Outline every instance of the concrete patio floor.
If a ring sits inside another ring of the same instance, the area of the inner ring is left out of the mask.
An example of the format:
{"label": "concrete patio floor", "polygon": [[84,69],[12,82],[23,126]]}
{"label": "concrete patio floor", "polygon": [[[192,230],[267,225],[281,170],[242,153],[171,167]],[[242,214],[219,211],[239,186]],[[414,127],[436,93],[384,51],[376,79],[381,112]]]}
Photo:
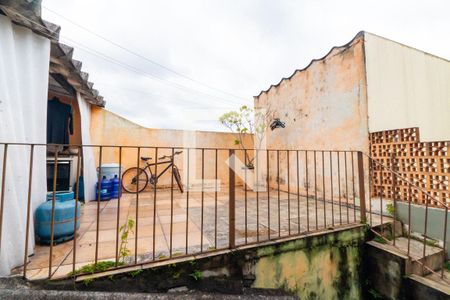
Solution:
{"label": "concrete patio floor", "polygon": [[[137,228],[129,235],[127,247],[131,252],[126,261],[135,263],[135,241],[137,231],[137,263],[173,256],[197,253],[214,249],[227,248],[229,244],[228,231],[229,226],[228,209],[228,187],[222,187],[217,196],[217,206],[214,192],[204,192],[203,207],[203,226],[202,222],[202,198],[200,192],[189,192],[189,204],[186,199],[187,194],[174,189],[172,206],[170,189],[157,189],[156,210],[154,205],[154,191],[146,191],[139,194],[139,205],[137,223]],[[254,191],[247,191],[247,201],[245,201],[245,190],[241,187],[236,187],[236,245],[257,242],[267,240],[269,233],[271,239],[308,232],[327,229],[333,226],[338,226],[353,223],[359,223],[360,217],[358,208],[354,209],[352,205],[347,206],[345,197],[341,199],[341,207],[337,198],[332,202],[319,199],[316,201],[311,194],[307,202],[307,197],[280,192],[279,202],[277,190],[270,190],[270,211],[268,203],[267,192],[260,192],[258,202]],[[136,195],[124,193],[120,200],[120,211],[117,199],[100,202],[100,214],[98,240],[98,261],[107,260],[115,260],[116,254],[117,216],[119,211],[119,226],[124,225],[129,218],[136,220]],[[92,201],[82,205],[80,230],[77,231],[75,268],[94,262],[97,237],[97,201]],[[72,269],[74,240],[53,246],[52,265],[52,278],[65,277]],[[49,273],[49,258],[50,246],[36,245],[34,253],[27,267],[27,278],[33,280],[47,278]],[[349,199],[349,203],[353,204],[353,199]],[[217,209],[217,223],[215,213]],[[153,219],[156,211],[156,220]],[[309,227],[307,222],[309,217]]]}

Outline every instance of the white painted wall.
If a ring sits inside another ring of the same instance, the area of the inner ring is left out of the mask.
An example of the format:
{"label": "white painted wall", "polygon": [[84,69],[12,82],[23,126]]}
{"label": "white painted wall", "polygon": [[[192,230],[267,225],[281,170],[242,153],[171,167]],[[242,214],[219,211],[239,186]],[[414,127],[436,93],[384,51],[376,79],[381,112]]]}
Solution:
{"label": "white painted wall", "polygon": [[411,127],[419,127],[421,141],[437,141],[450,140],[450,61],[437,57],[398,43],[369,33],[365,33],[366,70],[368,89],[368,103],[369,131],[372,132]]}
{"label": "white painted wall", "polygon": [[[13,24],[9,18],[0,15],[0,142],[9,143],[46,143],[47,105],[48,81],[50,54],[50,40],[37,35],[30,30]],[[9,275],[11,268],[22,264],[25,246],[26,220],[30,156],[30,146],[10,145],[7,151],[5,186],[4,190],[0,192],[4,194],[3,221],[0,252],[0,276]],[[28,254],[33,254],[34,238],[33,215],[38,205],[46,200],[46,147],[36,147],[34,152],[33,169],[33,179],[31,193],[31,216]],[[0,147],[0,171],[3,166],[4,146]]]}

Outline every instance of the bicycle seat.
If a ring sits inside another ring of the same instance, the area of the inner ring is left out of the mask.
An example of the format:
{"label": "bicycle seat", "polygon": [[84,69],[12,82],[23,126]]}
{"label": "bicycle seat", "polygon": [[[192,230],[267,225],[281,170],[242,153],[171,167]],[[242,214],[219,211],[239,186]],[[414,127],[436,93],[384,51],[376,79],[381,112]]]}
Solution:
{"label": "bicycle seat", "polygon": [[141,160],[146,161],[153,159],[150,157],[141,157]]}

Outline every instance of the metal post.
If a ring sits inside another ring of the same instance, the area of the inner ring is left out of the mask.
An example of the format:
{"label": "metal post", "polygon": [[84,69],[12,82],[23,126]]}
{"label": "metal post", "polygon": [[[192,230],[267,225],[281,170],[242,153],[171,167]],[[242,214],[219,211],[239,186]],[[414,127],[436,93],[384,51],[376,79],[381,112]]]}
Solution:
{"label": "metal post", "polygon": [[395,154],[392,154],[391,159],[394,173],[393,171],[391,175],[392,177],[392,191],[393,207],[394,211],[393,212],[393,244],[395,247],[396,243],[395,235],[396,233],[396,209],[397,211],[396,202],[396,188],[397,184],[396,180],[397,180],[396,176],[396,172],[398,172],[398,168]]}
{"label": "metal post", "polygon": [[29,237],[30,219],[31,201],[32,183],[33,165],[34,145],[31,145],[30,154],[29,176],[28,189],[27,203],[26,224],[25,240],[24,259],[23,274],[23,278],[26,279],[27,264],[28,256],[28,247]]}
{"label": "metal post", "polygon": [[1,250],[2,240],[2,230],[4,205],[5,192],[6,172],[7,155],[8,151],[8,144],[5,144],[4,147],[3,157],[2,174],[1,190],[0,205],[0,248]]}
{"label": "metal post", "polygon": [[358,174],[359,186],[360,206],[360,215],[361,223],[365,223],[366,221],[366,198],[365,189],[364,174],[364,170],[363,153],[360,151],[358,151],[357,157],[358,163],[357,161],[358,167]]}
{"label": "metal post", "polygon": [[72,271],[74,275],[75,273],[76,257],[76,251],[77,243],[76,245],[77,235],[77,225],[78,219],[77,215],[78,213],[79,193],[80,187],[79,189],[80,181],[79,183],[81,159],[82,147],[78,147],[77,161],[76,182],[75,200],[74,219],[74,229],[73,250],[73,258]]}
{"label": "metal post", "polygon": [[235,161],[234,150],[229,150],[229,247],[230,249],[235,247],[235,171],[234,173]]}
{"label": "metal post", "polygon": [[52,201],[51,220],[51,232],[50,241],[49,262],[49,269],[48,278],[50,278],[52,274],[52,266],[53,252],[54,236],[55,208],[56,194],[57,172],[57,168],[58,156],[59,148],[57,145],[55,148],[54,166],[53,179]]}

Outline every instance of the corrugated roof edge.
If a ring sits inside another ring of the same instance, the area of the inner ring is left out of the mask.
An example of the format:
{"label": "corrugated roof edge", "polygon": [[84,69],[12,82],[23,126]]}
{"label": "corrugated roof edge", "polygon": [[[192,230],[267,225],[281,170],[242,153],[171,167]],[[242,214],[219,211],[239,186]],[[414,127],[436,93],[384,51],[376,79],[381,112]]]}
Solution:
{"label": "corrugated roof edge", "polygon": [[[93,83],[88,81],[89,74],[81,70],[82,63],[72,58],[74,48],[66,45],[59,42],[59,35],[61,28],[60,26],[44,20],[39,16],[35,16],[31,19],[25,16],[15,9],[0,4],[0,11],[11,20],[14,24],[28,28],[37,34],[48,38],[51,42],[51,57],[50,72],[52,69],[52,63],[66,69],[63,75],[68,82],[91,104],[101,107],[105,107],[105,101],[102,96],[100,96],[97,90],[93,89]],[[55,63],[55,58],[59,62]]]}
{"label": "corrugated roof edge", "polygon": [[263,90],[256,96],[253,97],[255,98],[259,98],[262,94],[267,93],[273,88],[275,88],[279,86],[283,81],[290,80],[297,72],[301,72],[306,70],[315,62],[321,61],[325,59],[335,50],[349,47],[356,39],[362,36],[364,36],[365,32],[366,31],[360,31],[347,43],[341,46],[335,46],[330,49],[327,53],[327,54],[320,58],[316,59],[312,59],[310,63],[305,67],[301,69],[296,69],[289,77],[285,77],[280,80],[277,84],[273,85],[272,85],[268,88],[269,89]]}
{"label": "corrugated roof edge", "polygon": [[317,62],[326,59],[334,50],[339,49],[345,48],[351,45],[355,40],[361,36],[367,35],[371,35],[403,46],[433,57],[450,63],[450,60],[419,49],[385,37],[366,31],[359,31],[354,38],[347,43],[341,46],[336,46],[332,47],[328,53],[322,57],[318,59],[313,59],[305,68],[295,70],[291,76],[287,77],[281,79],[279,83],[272,85],[267,89],[262,91],[256,96],[253,98],[259,98],[262,94],[267,93],[273,88],[279,86],[283,81],[291,79],[297,72],[305,71],[307,69],[315,62]]}

